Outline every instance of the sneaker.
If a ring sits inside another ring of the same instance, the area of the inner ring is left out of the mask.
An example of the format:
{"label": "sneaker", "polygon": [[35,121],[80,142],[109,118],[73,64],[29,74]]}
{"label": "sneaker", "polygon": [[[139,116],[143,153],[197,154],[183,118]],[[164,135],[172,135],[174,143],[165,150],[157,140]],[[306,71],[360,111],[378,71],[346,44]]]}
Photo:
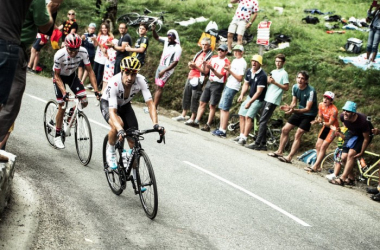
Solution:
{"label": "sneaker", "polygon": [[254,143],[252,143],[248,145],[245,145],[245,147],[250,149],[259,150],[258,148],[261,146]]}
{"label": "sneaker", "polygon": [[55,146],[59,149],[64,149],[65,147],[62,141],[62,140],[61,136],[58,136],[54,138]]}
{"label": "sneaker", "polygon": [[117,169],[116,154],[116,152],[109,152],[107,149],[106,156],[107,165],[113,170]]}
{"label": "sneaker", "polygon": [[185,122],[185,126],[186,125],[194,127],[199,128],[199,123],[194,122],[194,121],[189,119],[189,120]]}
{"label": "sneaker", "polygon": [[241,137],[237,143],[238,144],[244,146],[246,143],[246,139],[242,138]]}
{"label": "sneaker", "polygon": [[93,88],[91,84],[87,84],[87,87],[86,85],[85,89],[92,90],[93,90]]}
{"label": "sneaker", "polygon": [[207,124],[206,123],[202,129],[201,127],[201,130],[206,132],[210,132],[210,128],[211,129],[209,125]]}
{"label": "sneaker", "polygon": [[233,141],[238,142],[240,140],[240,136],[237,136],[237,137],[233,139]]}
{"label": "sneaker", "polygon": [[366,188],[367,193],[372,194],[378,194],[379,193],[379,189],[378,191],[377,187],[373,187],[375,188]]}
{"label": "sneaker", "polygon": [[255,150],[267,151],[268,150],[266,145],[261,145],[258,147],[259,148]]}
{"label": "sneaker", "polygon": [[144,114],[145,113],[149,113],[149,111],[148,107],[143,107]]}
{"label": "sneaker", "polygon": [[337,178],[335,174],[334,173],[324,176],[330,181],[331,181]]}
{"label": "sneaker", "polygon": [[185,120],[185,116],[184,118],[181,114],[180,116],[171,118],[176,121],[184,121]]}
{"label": "sneaker", "polygon": [[217,136],[222,138],[226,138],[226,133],[224,133],[218,129],[214,130],[212,133],[212,135]]}

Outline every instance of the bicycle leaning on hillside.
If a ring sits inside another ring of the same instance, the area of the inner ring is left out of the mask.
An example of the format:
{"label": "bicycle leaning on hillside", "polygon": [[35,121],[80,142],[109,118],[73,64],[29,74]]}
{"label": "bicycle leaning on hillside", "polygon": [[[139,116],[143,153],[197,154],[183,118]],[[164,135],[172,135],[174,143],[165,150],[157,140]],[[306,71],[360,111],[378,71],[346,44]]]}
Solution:
{"label": "bicycle leaning on hillside", "polygon": [[140,23],[145,23],[148,27],[148,31],[151,31],[151,28],[152,24],[155,24],[157,33],[161,28],[163,24],[164,20],[164,16],[162,15],[166,13],[167,12],[157,12],[158,15],[159,13],[159,17],[149,16],[148,15],[148,14],[153,12],[151,11],[146,8],[145,7],[144,14],[145,15],[141,15],[135,12],[128,13],[119,17],[117,20],[118,24],[120,22],[125,22],[127,26],[130,26],[135,27],[140,25]]}
{"label": "bicycle leaning on hillside", "polygon": [[[76,148],[77,153],[80,161],[85,166],[90,162],[92,154],[92,134],[90,124],[88,119],[84,112],[80,99],[78,99],[82,97],[74,96],[76,97],[70,97],[63,107],[65,110],[63,121],[63,129],[61,132],[62,142],[65,142],[66,137],[71,136],[71,129],[74,128],[74,132]],[[58,102],[54,100],[49,100],[45,107],[44,114],[44,129],[46,137],[49,143],[52,147],[56,148],[54,140],[56,132],[56,118],[57,112],[59,108]],[[68,102],[76,102],[69,110],[68,107]],[[89,97],[96,97],[94,96],[86,96]]]}
{"label": "bicycle leaning on hillside", "polygon": [[126,156],[126,151],[124,148],[124,144],[125,140],[116,142],[115,146],[117,159],[117,169],[111,170],[108,165],[106,159],[106,153],[108,149],[108,135],[105,136],[103,144],[103,161],[105,174],[109,185],[113,193],[120,195],[126,187],[127,181],[130,181],[135,194],[139,194],[140,200],[144,210],[148,218],[154,219],[158,210],[158,197],[157,186],[155,176],[151,162],[145,151],[142,147],[140,141],[144,139],[143,135],[148,133],[157,132],[160,134],[160,139],[156,141],[161,144],[162,140],[165,144],[165,136],[155,129],[143,130],[137,130],[127,129],[125,137],[133,141],[134,145],[130,154],[131,155]]}
{"label": "bicycle leaning on hillside", "polygon": [[[379,178],[379,173],[380,155],[369,151],[365,151],[363,155],[369,157],[371,156],[375,158],[375,162],[371,164],[363,164],[369,161],[365,161],[363,157],[356,159],[356,163],[359,173],[359,177],[357,178],[359,181],[366,182],[368,186],[374,186],[378,184]],[[321,168],[330,171],[334,171],[335,166],[336,162],[341,164],[341,173],[344,167],[341,161],[342,148],[337,147],[335,151],[325,156],[321,163]]]}

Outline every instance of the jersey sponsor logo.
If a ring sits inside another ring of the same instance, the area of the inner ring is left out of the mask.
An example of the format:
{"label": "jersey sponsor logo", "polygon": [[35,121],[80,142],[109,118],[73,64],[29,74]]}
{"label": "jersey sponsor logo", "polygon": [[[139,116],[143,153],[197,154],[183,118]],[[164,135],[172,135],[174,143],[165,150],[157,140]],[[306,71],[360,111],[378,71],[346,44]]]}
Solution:
{"label": "jersey sponsor logo", "polygon": [[117,86],[118,86],[116,81],[115,83],[114,81],[114,85]]}

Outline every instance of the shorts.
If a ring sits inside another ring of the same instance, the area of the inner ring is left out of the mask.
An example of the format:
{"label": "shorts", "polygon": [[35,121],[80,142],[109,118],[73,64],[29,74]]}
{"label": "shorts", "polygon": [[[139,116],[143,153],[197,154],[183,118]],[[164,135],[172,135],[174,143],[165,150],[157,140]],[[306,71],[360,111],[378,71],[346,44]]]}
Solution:
{"label": "shorts", "polygon": [[46,44],[41,45],[40,42],[41,42],[41,38],[37,38],[33,44],[34,45],[32,45],[35,50],[39,52],[45,45]]}
{"label": "shorts", "polygon": [[[95,56],[91,56],[93,57],[89,57],[90,63],[93,68],[94,65],[94,60]],[[85,66],[83,62],[83,61],[82,59],[79,65],[79,67],[80,67],[84,68]]]}
{"label": "shorts", "polygon": [[234,97],[238,91],[237,90],[226,87],[225,87],[222,93],[222,95],[221,100],[219,104],[219,109],[226,111],[229,111],[232,105],[232,104]]}
{"label": "shorts", "polygon": [[190,79],[187,79],[183,94],[183,98],[182,105],[183,110],[189,110],[193,113],[197,113],[197,112],[199,105],[199,101],[202,94],[202,85],[198,83],[198,86],[193,87],[190,83]]}
{"label": "shorts", "polygon": [[[65,84],[68,84],[70,88],[76,96],[81,97],[86,97],[86,92],[84,88],[83,84],[79,79],[75,73],[74,73],[69,76],[60,75],[60,77],[65,87]],[[53,82],[55,90],[57,101],[59,103],[63,103],[63,95],[61,91],[57,86],[55,78],[53,76]]]}
{"label": "shorts", "polygon": [[315,116],[306,115],[300,114],[292,114],[290,118],[289,118],[287,122],[302,129],[307,132],[310,131],[311,123],[315,118]]}
{"label": "shorts", "polygon": [[243,36],[245,32],[246,28],[246,26],[247,22],[244,20],[232,20],[228,28],[228,33],[237,34]]}
{"label": "shorts", "polygon": [[252,119],[256,116],[262,107],[264,101],[256,100],[252,103],[248,109],[245,108],[245,106],[251,98],[249,95],[248,95],[246,99],[241,105],[238,113],[240,116],[249,117]]}
{"label": "shorts", "polygon": [[[134,129],[138,129],[138,124],[136,116],[130,102],[122,106],[118,106],[117,113],[118,115],[122,120],[124,124],[123,128],[126,130],[130,128]],[[108,124],[109,122],[110,117],[109,110],[109,104],[107,100],[101,99],[100,104],[100,109],[104,119],[105,119]]]}
{"label": "shorts", "polygon": [[164,73],[164,76],[161,78],[158,77],[160,72],[164,69],[168,68],[166,67],[168,66],[158,66],[157,71],[156,69],[155,80],[155,84],[160,87],[164,87],[164,86],[172,74],[173,74],[174,70],[175,69],[172,69]]}
{"label": "shorts", "polygon": [[330,128],[323,126],[323,128],[321,129],[319,134],[318,137],[319,138],[329,143],[331,143],[335,138],[335,131],[330,129]]}
{"label": "shorts", "polygon": [[201,102],[205,102],[206,103],[210,102],[210,105],[215,106],[218,104],[221,98],[222,92],[223,92],[224,84],[219,82],[213,82],[207,81],[207,83],[203,91],[202,95],[200,99]]}

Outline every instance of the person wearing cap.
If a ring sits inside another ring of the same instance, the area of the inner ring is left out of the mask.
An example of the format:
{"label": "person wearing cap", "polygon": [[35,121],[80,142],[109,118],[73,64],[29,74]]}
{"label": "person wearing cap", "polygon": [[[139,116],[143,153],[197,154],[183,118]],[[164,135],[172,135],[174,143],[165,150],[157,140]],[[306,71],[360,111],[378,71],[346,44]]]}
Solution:
{"label": "person wearing cap", "polygon": [[[96,31],[96,24],[94,23],[90,23],[88,27],[88,32],[84,33],[81,37],[82,41],[82,45],[88,52],[89,57],[91,64],[92,68],[94,66],[95,52],[95,48],[98,44],[96,38],[97,38]],[[85,66],[84,65],[82,60],[78,68],[78,76],[82,83],[86,82],[85,81],[88,76],[88,72],[85,70]],[[92,89],[92,87],[90,83],[89,83],[87,87],[88,89]]]}
{"label": "person wearing cap", "polygon": [[243,45],[243,38],[245,31],[251,27],[257,16],[259,10],[259,6],[258,1],[254,0],[231,0],[230,3],[239,3],[234,16],[228,28],[228,55],[230,55],[232,46],[233,37],[236,32],[237,35],[237,44]]}
{"label": "person wearing cap", "polygon": [[240,128],[240,135],[233,140],[243,146],[246,144],[248,135],[252,128],[254,119],[256,115],[262,107],[267,89],[267,76],[265,72],[262,68],[262,56],[258,55],[254,55],[251,59],[251,68],[247,71],[241,93],[237,101],[242,102],[245,95],[249,88],[249,93],[245,101],[241,105],[238,114],[239,114]]}
{"label": "person wearing cap", "polygon": [[[303,134],[309,131],[311,126],[311,122],[314,120],[318,113],[317,93],[313,87],[309,85],[309,74],[305,71],[299,71],[296,78],[297,84],[294,85],[292,89],[292,101],[290,105],[284,104],[286,105],[279,106],[281,110],[285,111],[285,114],[291,114],[291,115],[287,122],[281,130],[281,134],[279,148],[275,152],[267,154],[270,156],[277,157],[281,162],[291,163],[292,158],[296,153],[300,145]],[[298,128],[295,134],[294,141],[292,145],[290,153],[286,157],[282,154],[287,141],[289,140],[289,135],[291,131],[294,127],[298,127]],[[298,109],[296,107],[298,101]]]}
{"label": "person wearing cap", "polygon": [[312,125],[318,123],[322,125],[322,127],[319,133],[317,141],[315,146],[317,153],[317,158],[315,162],[312,167],[305,167],[304,170],[311,172],[320,172],[321,170],[320,165],[325,155],[327,149],[336,136],[336,130],[339,126],[338,117],[338,109],[333,103],[335,97],[334,93],[330,91],[326,91],[323,96],[323,101],[319,105],[318,112],[318,116],[316,120],[312,121]]}
{"label": "person wearing cap", "polygon": [[185,86],[183,93],[182,107],[183,109],[182,114],[177,117],[173,117],[172,119],[178,121],[185,121],[185,117],[188,111],[191,110],[191,115],[190,120],[194,121],[196,117],[197,112],[199,105],[199,100],[202,94],[202,90],[205,74],[205,65],[203,62],[210,60],[214,52],[211,49],[211,42],[210,38],[206,37],[201,40],[201,45],[202,49],[195,55],[192,61],[188,62],[188,66],[190,70],[188,77],[186,81]]}
{"label": "person wearing cap", "polygon": [[163,93],[164,87],[170,77],[174,72],[174,70],[178,63],[180,59],[182,53],[182,49],[180,43],[180,39],[177,31],[173,29],[169,30],[166,37],[162,37],[158,35],[155,29],[154,23],[151,27],[154,39],[164,44],[164,46],[159,65],[156,71],[155,79],[156,89],[154,96],[154,102],[156,109],[157,109]]}
{"label": "person wearing cap", "polygon": [[229,111],[232,105],[233,99],[236,94],[240,89],[241,85],[241,81],[243,80],[245,72],[247,67],[247,63],[243,57],[244,49],[243,45],[236,45],[233,49],[234,54],[235,58],[230,65],[225,66],[224,69],[228,72],[229,76],[227,80],[226,87],[225,85],[219,105],[220,113],[220,127],[211,133],[215,136],[218,136],[224,138],[226,137],[226,132],[229,116]]}
{"label": "person wearing cap", "polygon": [[345,166],[343,174],[339,177],[337,177],[339,173],[336,166],[332,175],[326,176],[330,183],[336,185],[354,185],[355,179],[353,171],[354,163],[355,165],[356,158],[361,157],[368,146],[372,138],[371,136],[373,127],[370,121],[368,121],[367,116],[363,114],[357,112],[357,104],[351,101],[347,101],[343,107],[343,112],[340,116],[340,120],[349,131],[348,135],[345,137],[345,141],[343,145],[342,154],[341,158],[342,162]]}
{"label": "person wearing cap", "polygon": [[266,138],[267,132],[267,124],[272,116],[274,111],[281,103],[283,92],[289,90],[289,84],[288,73],[285,71],[284,66],[286,59],[285,55],[281,54],[275,55],[275,63],[276,69],[271,71],[267,79],[268,84],[268,88],[264,100],[263,109],[260,117],[258,135],[255,141],[251,144],[244,147],[256,150],[267,150],[267,142]]}
{"label": "person wearing cap", "polygon": [[226,66],[230,65],[230,62],[226,56],[227,52],[227,47],[224,43],[218,46],[218,55],[214,55],[208,62],[204,62],[205,72],[206,75],[209,75],[208,80],[201,96],[196,118],[193,122],[191,118],[184,124],[198,128],[200,126],[199,122],[201,118],[205,111],[208,102],[210,110],[207,123],[201,129],[202,131],[209,132],[211,131],[210,125],[214,118],[217,106],[220,100],[224,85],[228,76],[228,73],[225,69]]}

